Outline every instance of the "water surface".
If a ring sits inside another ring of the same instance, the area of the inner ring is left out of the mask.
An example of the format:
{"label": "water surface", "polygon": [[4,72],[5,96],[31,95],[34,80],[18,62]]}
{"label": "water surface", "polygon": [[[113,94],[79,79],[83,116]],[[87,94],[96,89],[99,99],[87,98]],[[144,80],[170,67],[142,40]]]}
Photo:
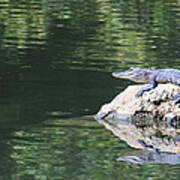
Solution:
{"label": "water surface", "polygon": [[180,13],[180,1],[144,1],[80,0],[42,1],[38,0],[22,1],[16,1],[0,0],[0,76],[1,80],[0,87],[0,144],[0,162],[0,179],[26,180],[31,179],[59,179],[87,180],[116,179],[171,179],[176,180],[180,179],[180,165],[160,164],[148,164],[140,165],[124,162],[117,162],[117,158],[124,155],[128,152],[137,154],[138,150],[131,148],[124,142],[119,139],[93,119],[93,115],[99,110],[100,106],[110,100],[132,82],[114,79],[110,76],[112,71],[123,71],[131,66],[142,67],[165,68],[180,68],[180,23],[179,19]]}

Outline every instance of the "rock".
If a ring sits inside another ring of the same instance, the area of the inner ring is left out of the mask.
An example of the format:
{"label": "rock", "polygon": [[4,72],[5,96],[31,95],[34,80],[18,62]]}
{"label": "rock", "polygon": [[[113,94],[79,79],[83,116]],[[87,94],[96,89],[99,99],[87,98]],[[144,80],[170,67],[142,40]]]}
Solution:
{"label": "rock", "polygon": [[[108,104],[103,105],[100,110],[96,115],[95,118],[108,129],[112,131],[114,135],[118,136],[122,140],[126,142],[129,146],[140,149],[151,151],[154,157],[161,157],[161,162],[166,162],[166,160],[162,157],[166,156],[174,158],[179,158],[180,150],[180,109],[179,104],[177,104],[173,101],[173,97],[180,92],[180,87],[170,84],[161,84],[154,89],[150,91],[144,92],[141,97],[135,97],[135,95],[144,85],[138,85],[129,86],[125,91],[121,93],[117,96]],[[144,163],[147,161],[142,161],[141,157],[144,159],[146,156],[138,156],[129,156],[121,157],[117,160],[122,160],[139,163],[140,162]],[[166,154],[161,154],[161,152],[179,154],[173,156]],[[134,158],[139,158],[138,160],[134,160]],[[169,163],[173,163],[170,160]]]}
{"label": "rock", "polygon": [[176,104],[174,100],[173,102],[173,97],[178,93],[180,93],[180,87],[172,84],[159,84],[155,89],[148,91],[144,92],[142,96],[140,97],[136,97],[135,94],[144,86],[142,85],[136,85],[128,86],[128,88],[117,96],[108,104],[103,105],[100,110],[95,117],[97,120],[104,119],[112,118],[115,119],[124,119],[126,120],[134,118],[140,121],[140,120],[158,118],[164,120],[170,121],[175,119],[179,121],[180,113],[180,109],[179,104]]}

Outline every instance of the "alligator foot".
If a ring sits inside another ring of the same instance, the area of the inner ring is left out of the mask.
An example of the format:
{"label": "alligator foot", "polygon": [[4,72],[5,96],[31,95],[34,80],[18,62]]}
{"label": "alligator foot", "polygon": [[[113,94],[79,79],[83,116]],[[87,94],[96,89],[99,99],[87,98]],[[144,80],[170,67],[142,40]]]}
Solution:
{"label": "alligator foot", "polygon": [[143,92],[144,91],[139,91],[134,95],[137,97],[138,97],[142,96]]}
{"label": "alligator foot", "polygon": [[[144,92],[150,90],[146,88],[148,86],[144,86],[143,88],[138,91],[135,95],[137,97],[143,96],[142,95]],[[146,91],[146,89],[147,89],[147,90]]]}
{"label": "alligator foot", "polygon": [[152,83],[146,85],[137,92],[135,96],[138,97],[142,96],[142,95],[145,91],[149,91],[155,88],[157,85],[155,81],[150,82]]}

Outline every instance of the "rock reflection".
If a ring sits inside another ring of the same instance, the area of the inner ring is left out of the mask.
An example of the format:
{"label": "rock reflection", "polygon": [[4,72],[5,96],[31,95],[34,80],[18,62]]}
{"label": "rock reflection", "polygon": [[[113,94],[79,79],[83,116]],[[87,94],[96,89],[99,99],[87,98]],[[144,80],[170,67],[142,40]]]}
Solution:
{"label": "rock reflection", "polygon": [[149,122],[147,125],[143,124],[143,126],[137,125],[134,120],[122,120],[108,119],[104,120],[100,119],[102,120],[97,120],[102,124],[106,127],[106,128],[110,130],[117,136],[122,140],[126,141],[129,146],[139,149],[143,150],[140,154],[130,155],[129,154],[125,156],[117,158],[118,161],[125,161],[139,164],[146,163],[162,163],[179,164],[180,162],[180,139],[179,137],[180,133],[180,129],[177,128],[164,122],[160,122],[153,120],[153,124],[149,124]]}

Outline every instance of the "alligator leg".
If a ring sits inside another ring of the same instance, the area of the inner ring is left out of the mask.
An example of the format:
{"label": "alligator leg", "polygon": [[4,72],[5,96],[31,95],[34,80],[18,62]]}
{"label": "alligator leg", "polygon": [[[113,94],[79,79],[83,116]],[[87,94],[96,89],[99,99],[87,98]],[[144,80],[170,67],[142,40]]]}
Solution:
{"label": "alligator leg", "polygon": [[150,78],[150,84],[146,85],[144,86],[146,87],[144,87],[138,91],[136,95],[134,96],[139,97],[145,92],[143,91],[149,91],[153,89],[157,86],[157,84],[155,80],[155,77],[151,77],[153,78]]}

